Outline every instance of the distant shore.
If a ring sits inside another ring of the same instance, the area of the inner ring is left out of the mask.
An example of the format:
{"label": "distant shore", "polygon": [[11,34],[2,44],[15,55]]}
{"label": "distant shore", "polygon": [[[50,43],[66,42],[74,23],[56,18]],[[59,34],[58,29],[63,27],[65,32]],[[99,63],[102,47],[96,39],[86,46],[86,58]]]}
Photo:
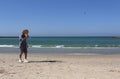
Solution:
{"label": "distant shore", "polygon": [[120,36],[112,36],[112,38],[120,38]]}
{"label": "distant shore", "polygon": [[18,38],[18,36],[0,36],[0,38]]}

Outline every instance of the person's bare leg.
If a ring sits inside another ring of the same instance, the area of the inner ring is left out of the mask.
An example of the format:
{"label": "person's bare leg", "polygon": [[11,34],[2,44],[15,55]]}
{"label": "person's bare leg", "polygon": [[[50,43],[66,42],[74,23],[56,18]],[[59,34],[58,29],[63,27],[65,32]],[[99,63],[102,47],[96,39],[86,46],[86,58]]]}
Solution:
{"label": "person's bare leg", "polygon": [[22,62],[22,56],[23,52],[21,52],[19,56],[19,62]]}
{"label": "person's bare leg", "polygon": [[24,53],[25,57],[24,62],[27,63],[28,63],[27,56],[27,48],[26,51]]}
{"label": "person's bare leg", "polygon": [[25,59],[27,59],[27,53],[25,53]]}
{"label": "person's bare leg", "polygon": [[23,55],[22,51],[19,56],[20,57],[18,58],[22,60],[22,53]]}

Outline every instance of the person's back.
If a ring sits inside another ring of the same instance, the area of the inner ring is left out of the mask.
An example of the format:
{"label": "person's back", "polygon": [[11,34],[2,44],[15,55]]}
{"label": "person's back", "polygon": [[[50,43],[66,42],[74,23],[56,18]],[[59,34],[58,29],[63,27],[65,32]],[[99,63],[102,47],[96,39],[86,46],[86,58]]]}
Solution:
{"label": "person's back", "polygon": [[[23,31],[21,37],[20,37],[20,55],[19,55],[19,62],[22,62],[22,55],[24,53],[25,56],[24,62],[28,62],[28,60],[27,60],[27,48],[28,48],[28,46],[26,41],[28,37],[28,32],[26,33]],[[28,31],[28,30],[27,30]]]}
{"label": "person's back", "polygon": [[22,34],[20,40],[20,48],[26,48],[27,46],[26,38],[28,38],[24,35],[26,34]]}

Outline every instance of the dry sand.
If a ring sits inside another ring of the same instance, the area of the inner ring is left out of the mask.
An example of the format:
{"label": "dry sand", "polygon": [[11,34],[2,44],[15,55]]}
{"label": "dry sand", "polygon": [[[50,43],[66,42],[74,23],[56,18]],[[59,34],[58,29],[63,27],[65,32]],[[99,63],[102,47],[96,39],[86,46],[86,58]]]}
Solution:
{"label": "dry sand", "polygon": [[71,55],[53,54],[28,54],[28,60],[31,62],[27,63],[19,63],[18,60],[18,54],[0,54],[0,79],[120,79],[120,55],[78,55],[80,56],[75,55]]}

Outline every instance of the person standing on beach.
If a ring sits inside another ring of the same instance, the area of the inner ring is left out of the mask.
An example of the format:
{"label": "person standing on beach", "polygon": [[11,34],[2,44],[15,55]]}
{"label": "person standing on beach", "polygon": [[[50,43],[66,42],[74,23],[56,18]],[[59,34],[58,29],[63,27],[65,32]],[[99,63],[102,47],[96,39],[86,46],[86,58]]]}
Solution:
{"label": "person standing on beach", "polygon": [[20,37],[20,43],[19,47],[20,49],[19,62],[22,62],[22,56],[24,53],[25,59],[23,61],[23,62],[28,63],[27,56],[27,47],[28,49],[27,41],[28,36],[29,37],[28,33],[30,32],[26,29],[22,31],[22,35]]}

